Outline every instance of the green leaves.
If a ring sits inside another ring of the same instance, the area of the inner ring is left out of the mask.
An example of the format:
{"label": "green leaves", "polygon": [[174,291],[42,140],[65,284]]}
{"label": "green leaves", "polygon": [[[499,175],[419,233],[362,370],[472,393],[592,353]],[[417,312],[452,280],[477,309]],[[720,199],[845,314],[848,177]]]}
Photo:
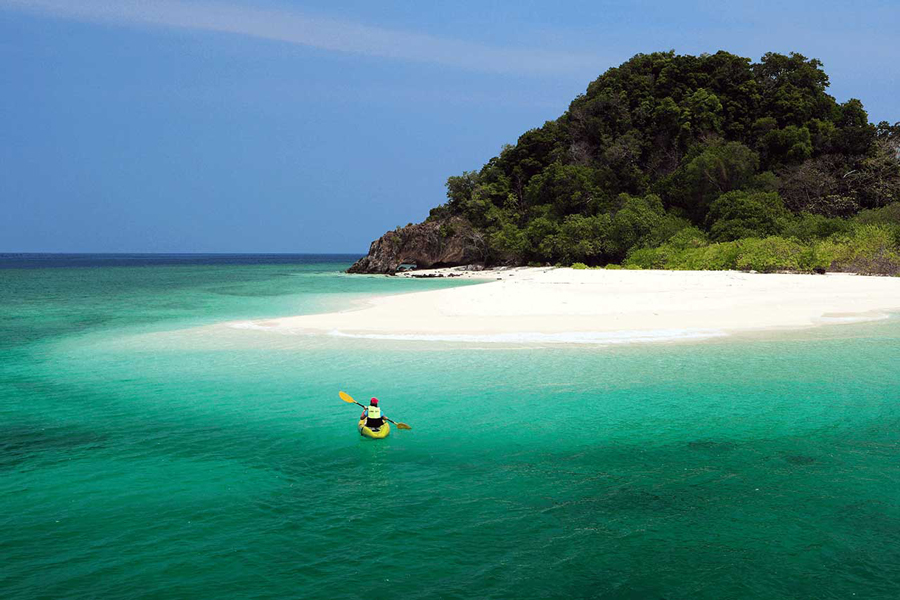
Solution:
{"label": "green leaves", "polygon": [[[431,220],[463,215],[489,241],[491,261],[600,264],[636,255],[640,250],[665,244],[669,253],[689,250],[676,234],[693,224],[691,239],[736,240],[751,236],[766,238],[786,230],[800,239],[819,239],[840,230],[834,218],[900,201],[900,124],[871,126],[862,103],[854,98],[840,105],[826,92],[829,82],[820,61],[797,54],[768,53],[758,62],[725,52],[698,56],[678,55],[671,51],[637,55],[595,79],[560,118],[528,131],[479,170],[448,178],[446,205],[432,211]],[[717,255],[716,264],[730,258]]]}
{"label": "green leaves", "polygon": [[604,255],[608,249],[611,224],[611,218],[607,213],[593,216],[571,215],[564,220],[554,242],[555,246],[555,252],[563,263],[585,262],[591,264],[597,264],[602,261]]}
{"label": "green leaves", "polygon": [[764,164],[768,166],[781,164],[786,165],[797,164],[811,157],[813,148],[810,132],[808,128],[791,125],[782,129],[775,129],[770,131],[763,136],[760,142],[763,154]]}
{"label": "green leaves", "polygon": [[751,270],[761,272],[787,271],[808,272],[821,269],[869,274],[900,275],[900,250],[890,228],[876,225],[853,226],[847,233],[806,242],[781,236],[770,236],[762,238],[746,238],[728,242],[683,248],[670,243],[657,248],[636,250],[625,262],[625,266],[631,268],[687,270]]}
{"label": "green leaves", "polygon": [[599,195],[594,182],[595,173],[591,168],[577,165],[564,165],[556,161],[538,175],[532,178],[525,191],[525,200],[527,206],[551,205],[558,217],[562,217],[577,213],[586,213],[593,208],[597,208],[595,201]]}
{"label": "green leaves", "polygon": [[802,126],[812,118],[828,119],[835,104],[834,99],[824,93],[829,84],[828,77],[822,69],[822,62],[816,59],[808,59],[797,52],[786,56],[778,53],[766,53],[760,62],[752,66],[755,78],[760,87],[762,116],[772,116],[782,128],[791,125]]}
{"label": "green leaves", "polygon": [[777,193],[733,191],[719,197],[712,203],[707,219],[710,225],[710,237],[716,241],[729,241],[747,237],[763,237],[779,233],[783,225],[782,220],[788,215]]}
{"label": "green leaves", "polygon": [[613,217],[610,226],[608,242],[608,253],[621,261],[632,247],[643,245],[646,241],[663,222],[665,213],[661,199],[655,195],[650,195],[643,197],[631,197],[627,195],[621,195],[620,200],[623,204]]}
{"label": "green leaves", "polygon": [[687,111],[684,115],[685,119],[684,124],[692,132],[698,134],[721,133],[723,120],[723,107],[717,96],[705,89],[701,88],[693,93],[687,101]]}
{"label": "green leaves", "polygon": [[750,185],[753,181],[759,167],[759,155],[739,142],[716,143],[703,147],[698,155],[686,163],[670,180],[666,190],[670,205],[682,208],[698,223],[702,223],[711,202],[724,193]]}

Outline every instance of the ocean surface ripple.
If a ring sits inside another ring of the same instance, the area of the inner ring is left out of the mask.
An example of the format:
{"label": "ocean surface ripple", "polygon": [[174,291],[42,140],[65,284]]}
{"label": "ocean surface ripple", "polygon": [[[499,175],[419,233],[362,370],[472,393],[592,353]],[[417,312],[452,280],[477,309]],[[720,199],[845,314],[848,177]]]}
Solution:
{"label": "ocean surface ripple", "polygon": [[[900,319],[677,344],[530,345],[278,335],[219,324],[343,308],[369,296],[459,285],[448,281],[347,277],[347,257],[206,258],[82,257],[28,258],[29,265],[0,269],[0,592],[4,599],[56,598],[711,598],[897,598],[900,589]],[[379,442],[363,440],[354,430],[359,411],[338,400],[340,388],[362,400],[378,395],[387,415],[414,426]]]}

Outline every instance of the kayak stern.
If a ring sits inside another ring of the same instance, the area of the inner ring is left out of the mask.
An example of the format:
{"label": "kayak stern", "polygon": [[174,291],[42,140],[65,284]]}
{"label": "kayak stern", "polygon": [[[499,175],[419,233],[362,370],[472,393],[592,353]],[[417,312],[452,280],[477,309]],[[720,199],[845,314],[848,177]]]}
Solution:
{"label": "kayak stern", "polygon": [[390,432],[390,423],[386,421],[382,426],[374,429],[370,428],[365,425],[365,419],[363,419],[358,422],[358,430],[361,436],[373,439],[382,439],[387,437]]}

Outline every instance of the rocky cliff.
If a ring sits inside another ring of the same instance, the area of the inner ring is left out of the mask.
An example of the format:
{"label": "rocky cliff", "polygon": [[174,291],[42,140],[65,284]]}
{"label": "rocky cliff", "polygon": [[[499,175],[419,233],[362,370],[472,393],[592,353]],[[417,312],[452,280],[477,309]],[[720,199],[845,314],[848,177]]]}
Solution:
{"label": "rocky cliff", "polygon": [[466,219],[459,217],[452,217],[448,219],[427,221],[419,224],[409,225],[386,233],[371,244],[368,254],[356,262],[347,272],[352,273],[394,274],[402,264],[415,264],[417,269],[443,267],[484,263],[486,245],[483,234],[475,231]]}

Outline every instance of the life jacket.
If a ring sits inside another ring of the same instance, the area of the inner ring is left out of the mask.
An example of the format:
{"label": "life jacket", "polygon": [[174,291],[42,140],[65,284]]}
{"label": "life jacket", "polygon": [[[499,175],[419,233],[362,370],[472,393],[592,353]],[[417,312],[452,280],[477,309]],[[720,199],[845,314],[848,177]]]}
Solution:
{"label": "life jacket", "polygon": [[384,425],[384,421],[381,415],[381,411],[379,407],[371,405],[367,407],[367,411],[366,426],[372,428],[379,428]]}

